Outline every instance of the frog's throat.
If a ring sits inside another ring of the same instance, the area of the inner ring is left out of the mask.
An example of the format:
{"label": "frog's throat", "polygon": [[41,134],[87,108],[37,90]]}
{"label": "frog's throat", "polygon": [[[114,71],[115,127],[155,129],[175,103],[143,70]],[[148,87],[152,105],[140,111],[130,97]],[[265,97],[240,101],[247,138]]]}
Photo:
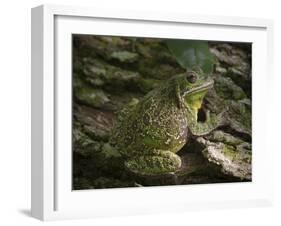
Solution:
{"label": "frog's throat", "polygon": [[185,101],[184,103],[189,114],[188,115],[193,118],[193,120],[197,121],[198,117],[198,112],[202,105],[202,100],[198,100],[191,102],[187,102]]}
{"label": "frog's throat", "polygon": [[205,96],[209,89],[213,87],[214,82],[213,80],[209,80],[202,85],[192,88],[185,92],[184,92],[183,96],[184,104],[189,112],[191,117],[193,117],[193,118],[196,122],[198,117],[198,112],[202,105],[204,96]]}
{"label": "frog's throat", "polygon": [[196,122],[198,117],[198,112],[202,105],[204,96],[205,96],[208,90],[203,90],[205,89],[199,91],[196,93],[191,94],[193,95],[189,95],[184,98],[184,103],[187,110],[190,114],[190,118],[191,116]]}

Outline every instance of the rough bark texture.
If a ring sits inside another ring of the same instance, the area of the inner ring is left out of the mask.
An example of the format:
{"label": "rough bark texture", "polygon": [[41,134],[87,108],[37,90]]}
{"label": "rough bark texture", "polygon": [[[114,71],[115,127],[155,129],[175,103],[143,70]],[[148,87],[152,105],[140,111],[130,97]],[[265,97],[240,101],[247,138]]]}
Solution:
{"label": "rough bark texture", "polygon": [[96,36],[80,36],[73,38],[73,148],[73,167],[74,189],[83,189],[177,184],[212,183],[224,182],[247,181],[251,180],[251,44],[220,43],[210,42],[210,50],[217,57],[213,77],[215,81],[215,87],[205,97],[203,107],[199,114],[199,119],[204,121],[204,111],[208,109],[216,114],[224,112],[225,124],[206,136],[194,139],[178,153],[182,157],[183,166],[177,173],[148,178],[138,176],[126,171],[122,158],[118,152],[109,145],[108,141],[117,111],[134,98],[140,98],[167,79],[175,74],[185,71],[178,64],[161,39],[108,37]]}

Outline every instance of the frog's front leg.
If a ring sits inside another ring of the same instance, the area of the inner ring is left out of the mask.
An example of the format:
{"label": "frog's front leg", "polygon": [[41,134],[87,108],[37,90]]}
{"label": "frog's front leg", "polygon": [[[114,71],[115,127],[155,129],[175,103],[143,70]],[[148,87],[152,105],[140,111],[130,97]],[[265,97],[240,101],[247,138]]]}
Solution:
{"label": "frog's front leg", "polygon": [[138,156],[130,159],[125,162],[125,165],[130,171],[140,175],[157,175],[175,172],[175,171],[181,167],[181,160],[179,156],[172,152],[168,151],[159,150],[155,150],[153,151],[147,155]]}
{"label": "frog's front leg", "polygon": [[221,113],[217,115],[211,114],[210,113],[208,110],[206,113],[206,121],[204,122],[199,122],[195,120],[191,120],[189,128],[192,134],[196,136],[203,136],[208,134],[218,127],[224,124],[223,119],[224,112]]}

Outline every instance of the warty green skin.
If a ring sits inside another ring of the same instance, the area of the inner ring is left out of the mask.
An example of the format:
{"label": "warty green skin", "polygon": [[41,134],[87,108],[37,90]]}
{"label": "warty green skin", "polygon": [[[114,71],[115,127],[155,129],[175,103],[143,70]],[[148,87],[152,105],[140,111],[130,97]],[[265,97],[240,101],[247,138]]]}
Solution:
{"label": "warty green skin", "polygon": [[208,113],[206,122],[197,122],[197,114],[207,90],[213,86],[213,80],[204,78],[201,71],[194,72],[199,79],[195,82],[189,82],[187,78],[189,72],[177,75],[168,80],[159,87],[151,91],[139,101],[133,101],[119,112],[111,137],[111,142],[125,159],[125,166],[132,172],[143,175],[154,175],[172,173],[181,167],[181,159],[176,153],[188,142],[190,135],[199,136],[207,134],[217,127],[219,120],[215,117],[211,117]]}

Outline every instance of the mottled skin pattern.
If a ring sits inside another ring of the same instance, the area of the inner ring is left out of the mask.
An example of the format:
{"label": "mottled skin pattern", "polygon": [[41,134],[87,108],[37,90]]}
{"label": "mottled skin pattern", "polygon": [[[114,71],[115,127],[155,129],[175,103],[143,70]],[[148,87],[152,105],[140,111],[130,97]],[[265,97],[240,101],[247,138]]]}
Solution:
{"label": "mottled skin pattern", "polygon": [[205,78],[201,70],[193,71],[190,70],[185,73],[177,75],[166,81],[164,84],[148,93],[141,101],[134,100],[125,107],[118,115],[117,121],[114,127],[111,139],[111,142],[125,159],[125,166],[132,172],[143,175],[155,175],[175,172],[181,165],[181,158],[176,154],[188,141],[189,135],[200,136],[207,134],[219,125],[219,119],[207,113],[206,122],[197,122],[197,116],[198,110],[201,106],[204,97],[209,88],[213,87],[213,80]]}

